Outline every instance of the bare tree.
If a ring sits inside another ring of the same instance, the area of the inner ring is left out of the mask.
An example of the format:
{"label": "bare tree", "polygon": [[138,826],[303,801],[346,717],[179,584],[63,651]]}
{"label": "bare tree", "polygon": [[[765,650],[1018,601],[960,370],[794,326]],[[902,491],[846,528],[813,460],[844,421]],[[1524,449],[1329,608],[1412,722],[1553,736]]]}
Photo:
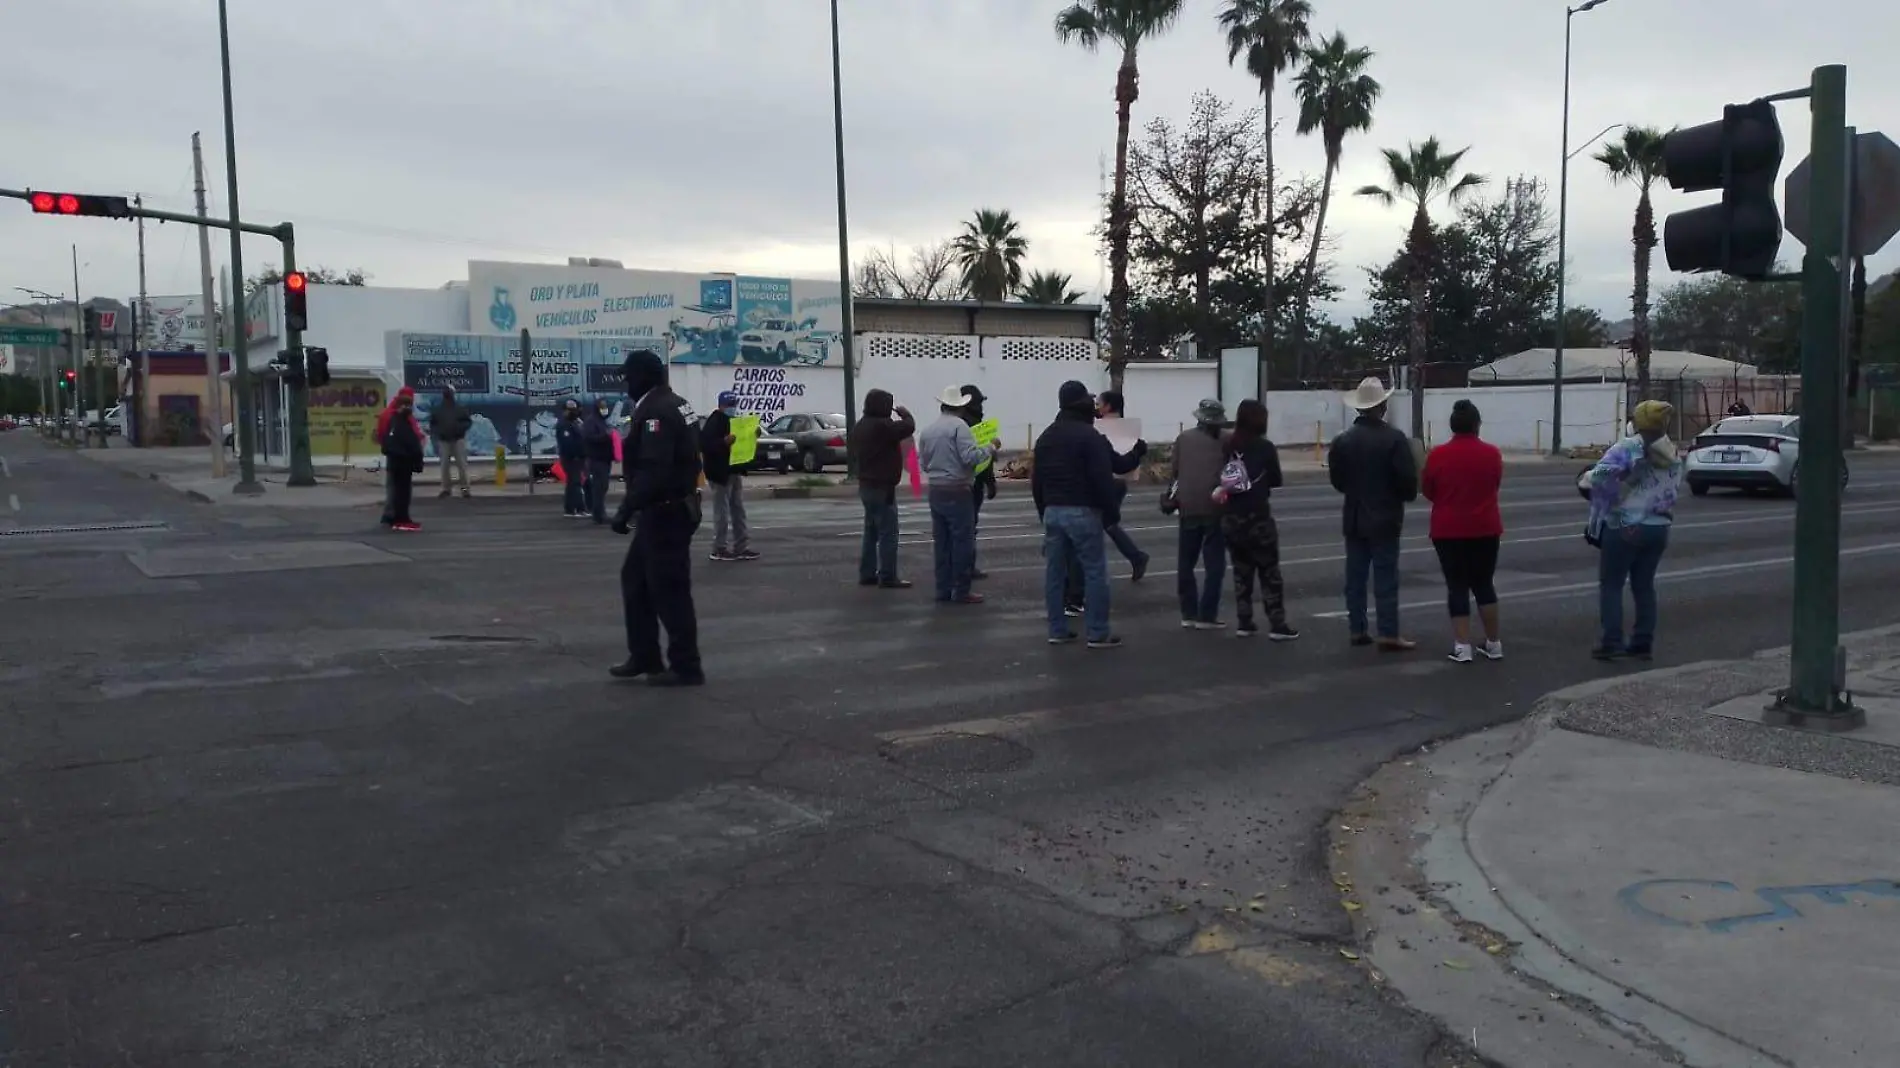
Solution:
{"label": "bare tree", "polygon": [[863,256],[854,275],[854,291],[860,296],[894,297],[911,300],[954,300],[964,298],[954,251],[948,241],[912,246],[908,254],[900,261],[894,245],[884,249],[873,248]]}

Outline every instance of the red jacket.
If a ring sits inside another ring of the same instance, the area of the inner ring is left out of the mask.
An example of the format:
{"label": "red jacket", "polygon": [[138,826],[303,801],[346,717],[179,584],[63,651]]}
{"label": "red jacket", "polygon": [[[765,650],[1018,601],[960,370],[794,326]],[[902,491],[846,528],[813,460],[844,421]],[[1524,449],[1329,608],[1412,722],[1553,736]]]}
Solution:
{"label": "red jacket", "polygon": [[1421,479],[1421,492],[1432,504],[1429,532],[1432,539],[1456,539],[1498,537],[1504,532],[1498,498],[1503,474],[1503,462],[1500,450],[1473,434],[1455,434],[1451,440],[1429,451]]}

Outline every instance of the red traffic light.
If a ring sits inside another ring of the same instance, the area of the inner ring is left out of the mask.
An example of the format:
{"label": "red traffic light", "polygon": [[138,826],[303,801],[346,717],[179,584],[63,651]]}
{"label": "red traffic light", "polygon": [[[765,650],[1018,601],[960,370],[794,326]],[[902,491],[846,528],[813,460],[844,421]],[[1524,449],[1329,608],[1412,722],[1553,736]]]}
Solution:
{"label": "red traffic light", "polygon": [[94,216],[124,219],[133,217],[133,210],[127,197],[35,191],[30,193],[28,200],[34,213],[74,216]]}
{"label": "red traffic light", "polygon": [[60,214],[77,215],[81,209],[81,203],[77,196],[70,194],[63,194],[58,197],[57,206]]}
{"label": "red traffic light", "polygon": [[301,272],[290,272],[284,276],[284,284],[287,290],[294,292],[305,290],[307,282],[306,276]]}
{"label": "red traffic light", "polygon": [[54,194],[43,192],[31,193],[30,202],[32,210],[37,213],[51,213],[55,211],[57,199]]}

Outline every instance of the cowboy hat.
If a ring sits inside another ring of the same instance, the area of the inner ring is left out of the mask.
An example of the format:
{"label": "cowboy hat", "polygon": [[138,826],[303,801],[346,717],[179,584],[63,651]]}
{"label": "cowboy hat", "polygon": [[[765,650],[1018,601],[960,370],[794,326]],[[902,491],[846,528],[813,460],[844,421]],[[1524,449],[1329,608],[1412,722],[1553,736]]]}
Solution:
{"label": "cowboy hat", "polygon": [[949,386],[941,391],[938,398],[940,404],[945,407],[958,408],[964,407],[971,403],[973,398],[958,386]]}
{"label": "cowboy hat", "polygon": [[1394,392],[1386,388],[1381,380],[1375,376],[1368,376],[1362,380],[1354,391],[1344,395],[1345,403],[1354,410],[1364,412],[1378,407],[1386,403]]}
{"label": "cowboy hat", "polygon": [[1213,398],[1206,398],[1199,402],[1194,414],[1197,422],[1203,425],[1214,426],[1222,426],[1226,420],[1226,408],[1220,400]]}

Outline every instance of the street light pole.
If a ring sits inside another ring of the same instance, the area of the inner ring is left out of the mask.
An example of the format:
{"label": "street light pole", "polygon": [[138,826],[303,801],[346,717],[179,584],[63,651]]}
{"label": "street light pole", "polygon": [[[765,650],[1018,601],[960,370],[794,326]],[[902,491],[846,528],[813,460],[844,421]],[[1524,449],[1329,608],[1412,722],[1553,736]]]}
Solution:
{"label": "street light pole", "polygon": [[[233,489],[237,495],[254,496],[263,494],[263,487],[255,480],[254,400],[250,394],[246,332],[247,317],[242,310],[244,283],[235,139],[229,38],[226,0],[219,0],[218,9],[226,157],[228,209],[230,218],[230,264],[236,308],[227,309],[227,316],[232,326],[234,428],[239,449],[239,480]],[[210,359],[217,360],[216,339],[209,339]]]}
{"label": "street light pole", "polygon": [[1569,162],[1572,154],[1569,145],[1571,60],[1572,52],[1572,23],[1575,15],[1598,7],[1608,0],[1587,0],[1575,8],[1567,7],[1565,23],[1558,234],[1558,267],[1553,347],[1554,351],[1553,374],[1551,451],[1553,455],[1561,455],[1563,424],[1562,398],[1564,369],[1567,261],[1567,203]]}
{"label": "street light pole", "polygon": [[[856,417],[853,300],[848,235],[841,73],[841,60],[838,0],[832,0],[830,5],[837,205],[842,334],[844,407],[847,424]],[[854,480],[859,472],[855,450],[847,450],[847,478]]]}

